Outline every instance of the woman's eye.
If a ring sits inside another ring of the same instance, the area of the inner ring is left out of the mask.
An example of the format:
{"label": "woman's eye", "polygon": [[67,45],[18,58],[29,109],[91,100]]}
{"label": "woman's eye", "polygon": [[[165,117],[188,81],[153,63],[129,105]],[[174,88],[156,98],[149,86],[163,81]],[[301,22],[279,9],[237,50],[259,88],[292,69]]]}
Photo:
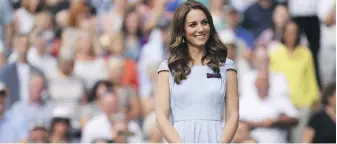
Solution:
{"label": "woman's eye", "polygon": [[196,26],[196,24],[191,24],[190,27],[192,27],[192,28]]}
{"label": "woman's eye", "polygon": [[208,21],[203,21],[202,24],[204,25],[208,24]]}

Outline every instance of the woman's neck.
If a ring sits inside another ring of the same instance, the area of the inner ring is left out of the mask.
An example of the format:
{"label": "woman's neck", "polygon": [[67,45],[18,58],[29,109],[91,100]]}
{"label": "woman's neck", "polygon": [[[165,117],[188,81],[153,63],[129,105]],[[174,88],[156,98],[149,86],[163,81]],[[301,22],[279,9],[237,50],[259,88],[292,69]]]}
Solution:
{"label": "woman's neck", "polygon": [[201,48],[189,45],[188,46],[188,52],[190,56],[192,59],[193,65],[202,65],[202,60],[201,62],[203,55],[204,57],[205,48]]}

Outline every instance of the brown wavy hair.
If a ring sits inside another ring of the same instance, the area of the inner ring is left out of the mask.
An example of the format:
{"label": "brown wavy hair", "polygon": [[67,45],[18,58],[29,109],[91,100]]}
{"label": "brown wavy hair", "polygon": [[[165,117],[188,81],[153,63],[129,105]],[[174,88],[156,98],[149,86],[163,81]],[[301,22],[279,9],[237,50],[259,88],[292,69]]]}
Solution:
{"label": "brown wavy hair", "polygon": [[182,42],[187,40],[184,38],[185,32],[184,28],[186,16],[191,10],[202,10],[205,14],[209,23],[210,27],[210,34],[209,38],[206,43],[205,50],[206,50],[204,55],[202,58],[202,63],[204,63],[206,59],[207,61],[206,65],[210,67],[216,73],[220,73],[219,67],[225,63],[227,55],[227,48],[221,41],[216,31],[211,14],[206,7],[202,4],[196,1],[189,0],[189,1],[182,3],[177,9],[174,14],[172,22],[171,33],[171,37],[169,47],[169,52],[170,56],[168,60],[168,66],[174,77],[174,81],[178,84],[183,80],[185,80],[191,71],[191,66],[188,65],[193,61],[189,55],[187,46],[187,42]]}

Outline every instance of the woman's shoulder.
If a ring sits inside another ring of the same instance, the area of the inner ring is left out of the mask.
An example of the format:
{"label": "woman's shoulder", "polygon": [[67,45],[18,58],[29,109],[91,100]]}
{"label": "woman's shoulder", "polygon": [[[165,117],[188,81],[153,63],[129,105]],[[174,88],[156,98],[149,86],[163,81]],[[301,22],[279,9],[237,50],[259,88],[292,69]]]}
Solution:
{"label": "woman's shoulder", "polygon": [[162,71],[169,71],[168,62],[167,60],[163,60],[160,64],[158,69],[158,73]]}
{"label": "woman's shoulder", "polygon": [[235,62],[233,60],[226,58],[226,60],[224,64],[223,63],[221,67],[227,69],[225,70],[233,69],[231,70],[236,70]]}

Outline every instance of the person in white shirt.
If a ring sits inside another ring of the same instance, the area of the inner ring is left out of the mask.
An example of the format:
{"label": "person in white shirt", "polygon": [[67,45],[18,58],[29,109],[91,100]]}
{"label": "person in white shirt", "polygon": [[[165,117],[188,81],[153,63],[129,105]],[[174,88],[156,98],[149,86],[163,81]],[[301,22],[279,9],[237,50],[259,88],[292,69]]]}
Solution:
{"label": "person in white shirt", "polygon": [[82,138],[81,142],[86,143],[91,143],[97,140],[103,139],[107,140],[111,140],[114,142],[122,143],[129,142],[133,143],[137,142],[142,142],[143,138],[142,131],[136,123],[132,121],[126,121],[125,113],[120,113],[119,110],[118,97],[111,92],[107,92],[103,97],[103,109],[104,113],[94,117],[86,124],[82,130]]}
{"label": "person in white shirt", "polygon": [[253,59],[256,70],[246,74],[243,78],[243,82],[241,87],[240,100],[240,121],[248,125],[249,128],[252,129],[250,133],[250,137],[260,143],[283,143],[287,142],[287,129],[296,124],[297,122],[297,111],[290,101],[288,87],[286,79],[283,75],[276,73],[269,72],[268,67],[268,54],[266,48],[257,48],[254,52]]}
{"label": "person in white shirt", "polygon": [[54,57],[48,52],[47,47],[47,41],[46,37],[47,31],[40,31],[42,32],[38,32],[34,38],[34,43],[33,47],[30,48],[28,52],[28,56],[27,58],[30,63],[41,70],[47,75],[52,72],[55,71],[57,71],[57,62],[55,57]]}
{"label": "person in white shirt", "polygon": [[2,68],[0,72],[0,80],[4,82],[8,86],[9,90],[9,94],[8,103],[6,103],[6,108],[11,108],[12,104],[20,100],[25,100],[26,102],[29,98],[29,87],[30,73],[33,72],[40,73],[38,74],[45,75],[41,71],[30,64],[27,59],[27,53],[29,49],[30,45],[29,40],[29,36],[26,34],[19,33],[15,38],[15,45],[17,53],[17,58],[13,63],[9,63]]}
{"label": "person in white shirt", "polygon": [[323,0],[318,3],[318,16],[321,22],[321,48],[319,54],[319,66],[321,78],[322,85],[325,86],[332,80],[335,80],[336,72],[336,0]]}

